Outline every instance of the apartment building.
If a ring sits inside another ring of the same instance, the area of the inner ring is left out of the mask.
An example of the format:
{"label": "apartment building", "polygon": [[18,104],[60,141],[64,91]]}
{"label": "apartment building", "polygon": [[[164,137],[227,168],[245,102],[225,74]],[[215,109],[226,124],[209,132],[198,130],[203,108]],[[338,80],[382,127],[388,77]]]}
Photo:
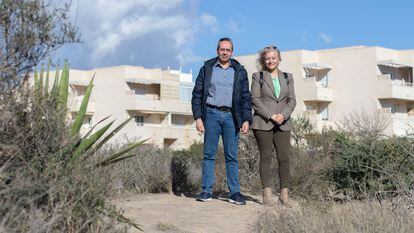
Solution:
{"label": "apartment building", "polygon": [[149,69],[135,66],[114,66],[88,70],[70,70],[70,83],[71,95],[68,105],[73,116],[79,108],[87,86],[93,76],[95,76],[93,89],[87,111],[87,116],[82,127],[83,131],[89,130],[93,125],[108,116],[116,120],[116,125],[130,117],[134,117],[134,120],[127,124],[116,136],[115,140],[126,140],[150,139],[149,142],[162,146],[171,147],[176,149],[185,148],[194,142],[202,139],[195,129],[195,122],[192,116],[191,105],[191,95],[194,84],[192,80],[192,74],[174,70]]}
{"label": "apartment building", "polygon": [[[297,106],[293,114],[294,117],[300,116],[307,117],[318,130],[330,126],[335,127],[339,124],[353,124],[355,120],[363,114],[366,121],[382,121],[384,125],[386,134],[404,135],[408,132],[414,130],[414,93],[413,80],[414,50],[396,50],[380,47],[357,46],[324,50],[311,51],[307,50],[282,51],[280,69],[293,74],[297,101]],[[246,68],[251,80],[251,74],[257,71],[257,54],[236,57]]]}

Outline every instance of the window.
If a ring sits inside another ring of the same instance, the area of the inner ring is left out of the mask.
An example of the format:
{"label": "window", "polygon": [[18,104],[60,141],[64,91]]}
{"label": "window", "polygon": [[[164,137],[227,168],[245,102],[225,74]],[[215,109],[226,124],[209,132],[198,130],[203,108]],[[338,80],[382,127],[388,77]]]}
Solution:
{"label": "window", "polygon": [[142,126],[144,123],[144,116],[135,116],[135,121],[137,125]]}
{"label": "window", "polygon": [[390,110],[391,113],[395,113],[396,111],[396,106],[394,104],[390,104],[384,107],[385,108],[391,109]]}
{"label": "window", "polygon": [[83,119],[82,128],[91,128],[93,123],[92,121],[92,117],[87,116]]}
{"label": "window", "polygon": [[325,121],[329,120],[329,115],[328,106],[323,107],[322,105],[321,107],[320,116],[321,120]]}
{"label": "window", "polygon": [[408,104],[407,107],[407,111],[408,115],[413,116],[414,114],[414,103],[412,104]]}
{"label": "window", "polygon": [[388,76],[390,80],[394,80],[395,79],[395,75],[392,73],[384,73],[384,75]]}
{"label": "window", "polygon": [[186,121],[185,116],[181,115],[177,115],[173,114],[171,120],[171,121],[173,125],[178,127],[182,127],[186,126]]}
{"label": "window", "polygon": [[320,87],[327,87],[328,85],[328,76],[327,74],[323,76],[322,76],[319,81],[318,83]]}
{"label": "window", "polygon": [[191,101],[193,88],[194,87],[180,86],[180,100],[183,101]]}

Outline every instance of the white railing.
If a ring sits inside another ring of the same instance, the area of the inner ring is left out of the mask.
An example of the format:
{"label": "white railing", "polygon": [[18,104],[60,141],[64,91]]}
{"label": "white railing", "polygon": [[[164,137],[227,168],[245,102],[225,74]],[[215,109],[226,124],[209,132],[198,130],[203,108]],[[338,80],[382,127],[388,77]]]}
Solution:
{"label": "white railing", "polygon": [[307,76],[309,77],[305,77],[304,80],[305,83],[311,83],[311,84],[313,83],[315,87],[326,88],[329,86],[327,84],[320,81],[318,81],[316,76]]}
{"label": "white railing", "polygon": [[392,108],[390,107],[383,107],[385,108],[381,108],[377,109],[378,113],[392,113]]}
{"label": "white railing", "polygon": [[391,80],[391,84],[395,86],[411,87],[413,87],[413,83],[409,82],[407,82],[403,79],[404,80]]}
{"label": "white railing", "polygon": [[404,78],[400,79],[392,79],[392,75],[390,74],[382,74],[377,76],[379,80],[389,80],[391,81],[391,85],[395,86],[412,87],[414,86],[412,82],[406,82]]}
{"label": "white railing", "polygon": [[166,124],[162,124],[144,123],[136,123],[137,126],[143,127],[147,127],[164,128],[171,128],[188,129],[195,128],[195,126],[193,125],[183,125],[169,124],[171,125]]}
{"label": "white railing", "polygon": [[391,80],[391,74],[379,74],[381,75],[377,75],[378,79],[382,79]]}

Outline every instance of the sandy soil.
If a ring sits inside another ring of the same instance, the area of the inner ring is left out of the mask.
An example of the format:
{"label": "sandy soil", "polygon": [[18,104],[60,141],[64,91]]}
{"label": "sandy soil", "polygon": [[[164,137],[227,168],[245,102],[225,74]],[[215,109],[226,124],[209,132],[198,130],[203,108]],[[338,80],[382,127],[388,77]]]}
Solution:
{"label": "sandy soil", "polygon": [[[268,208],[260,204],[261,197],[257,196],[247,196],[247,205],[241,206],[232,204],[224,199],[214,199],[209,202],[197,202],[194,198],[171,194],[148,194],[144,195],[131,195],[113,201],[114,204],[124,210],[124,215],[140,225],[145,232],[195,232],[199,233],[224,232],[228,233],[235,232],[239,233],[248,232],[254,232],[256,220],[260,212]],[[130,232],[140,232],[135,229],[130,229]]]}

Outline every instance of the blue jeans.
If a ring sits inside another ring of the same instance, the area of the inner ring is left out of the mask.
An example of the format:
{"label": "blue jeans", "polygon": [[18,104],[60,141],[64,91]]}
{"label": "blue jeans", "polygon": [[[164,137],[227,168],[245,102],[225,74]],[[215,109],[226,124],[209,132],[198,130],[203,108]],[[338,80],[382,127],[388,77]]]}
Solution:
{"label": "blue jeans", "polygon": [[239,134],[238,129],[235,128],[235,124],[231,112],[224,112],[207,107],[204,125],[205,129],[204,138],[204,154],[202,170],[202,186],[203,192],[212,193],[212,188],[215,181],[215,158],[218,146],[220,135],[222,138],[226,165],[227,183],[230,193],[230,195],[235,193],[240,192],[240,187],[238,175],[239,168],[237,156],[238,152],[238,142]]}

